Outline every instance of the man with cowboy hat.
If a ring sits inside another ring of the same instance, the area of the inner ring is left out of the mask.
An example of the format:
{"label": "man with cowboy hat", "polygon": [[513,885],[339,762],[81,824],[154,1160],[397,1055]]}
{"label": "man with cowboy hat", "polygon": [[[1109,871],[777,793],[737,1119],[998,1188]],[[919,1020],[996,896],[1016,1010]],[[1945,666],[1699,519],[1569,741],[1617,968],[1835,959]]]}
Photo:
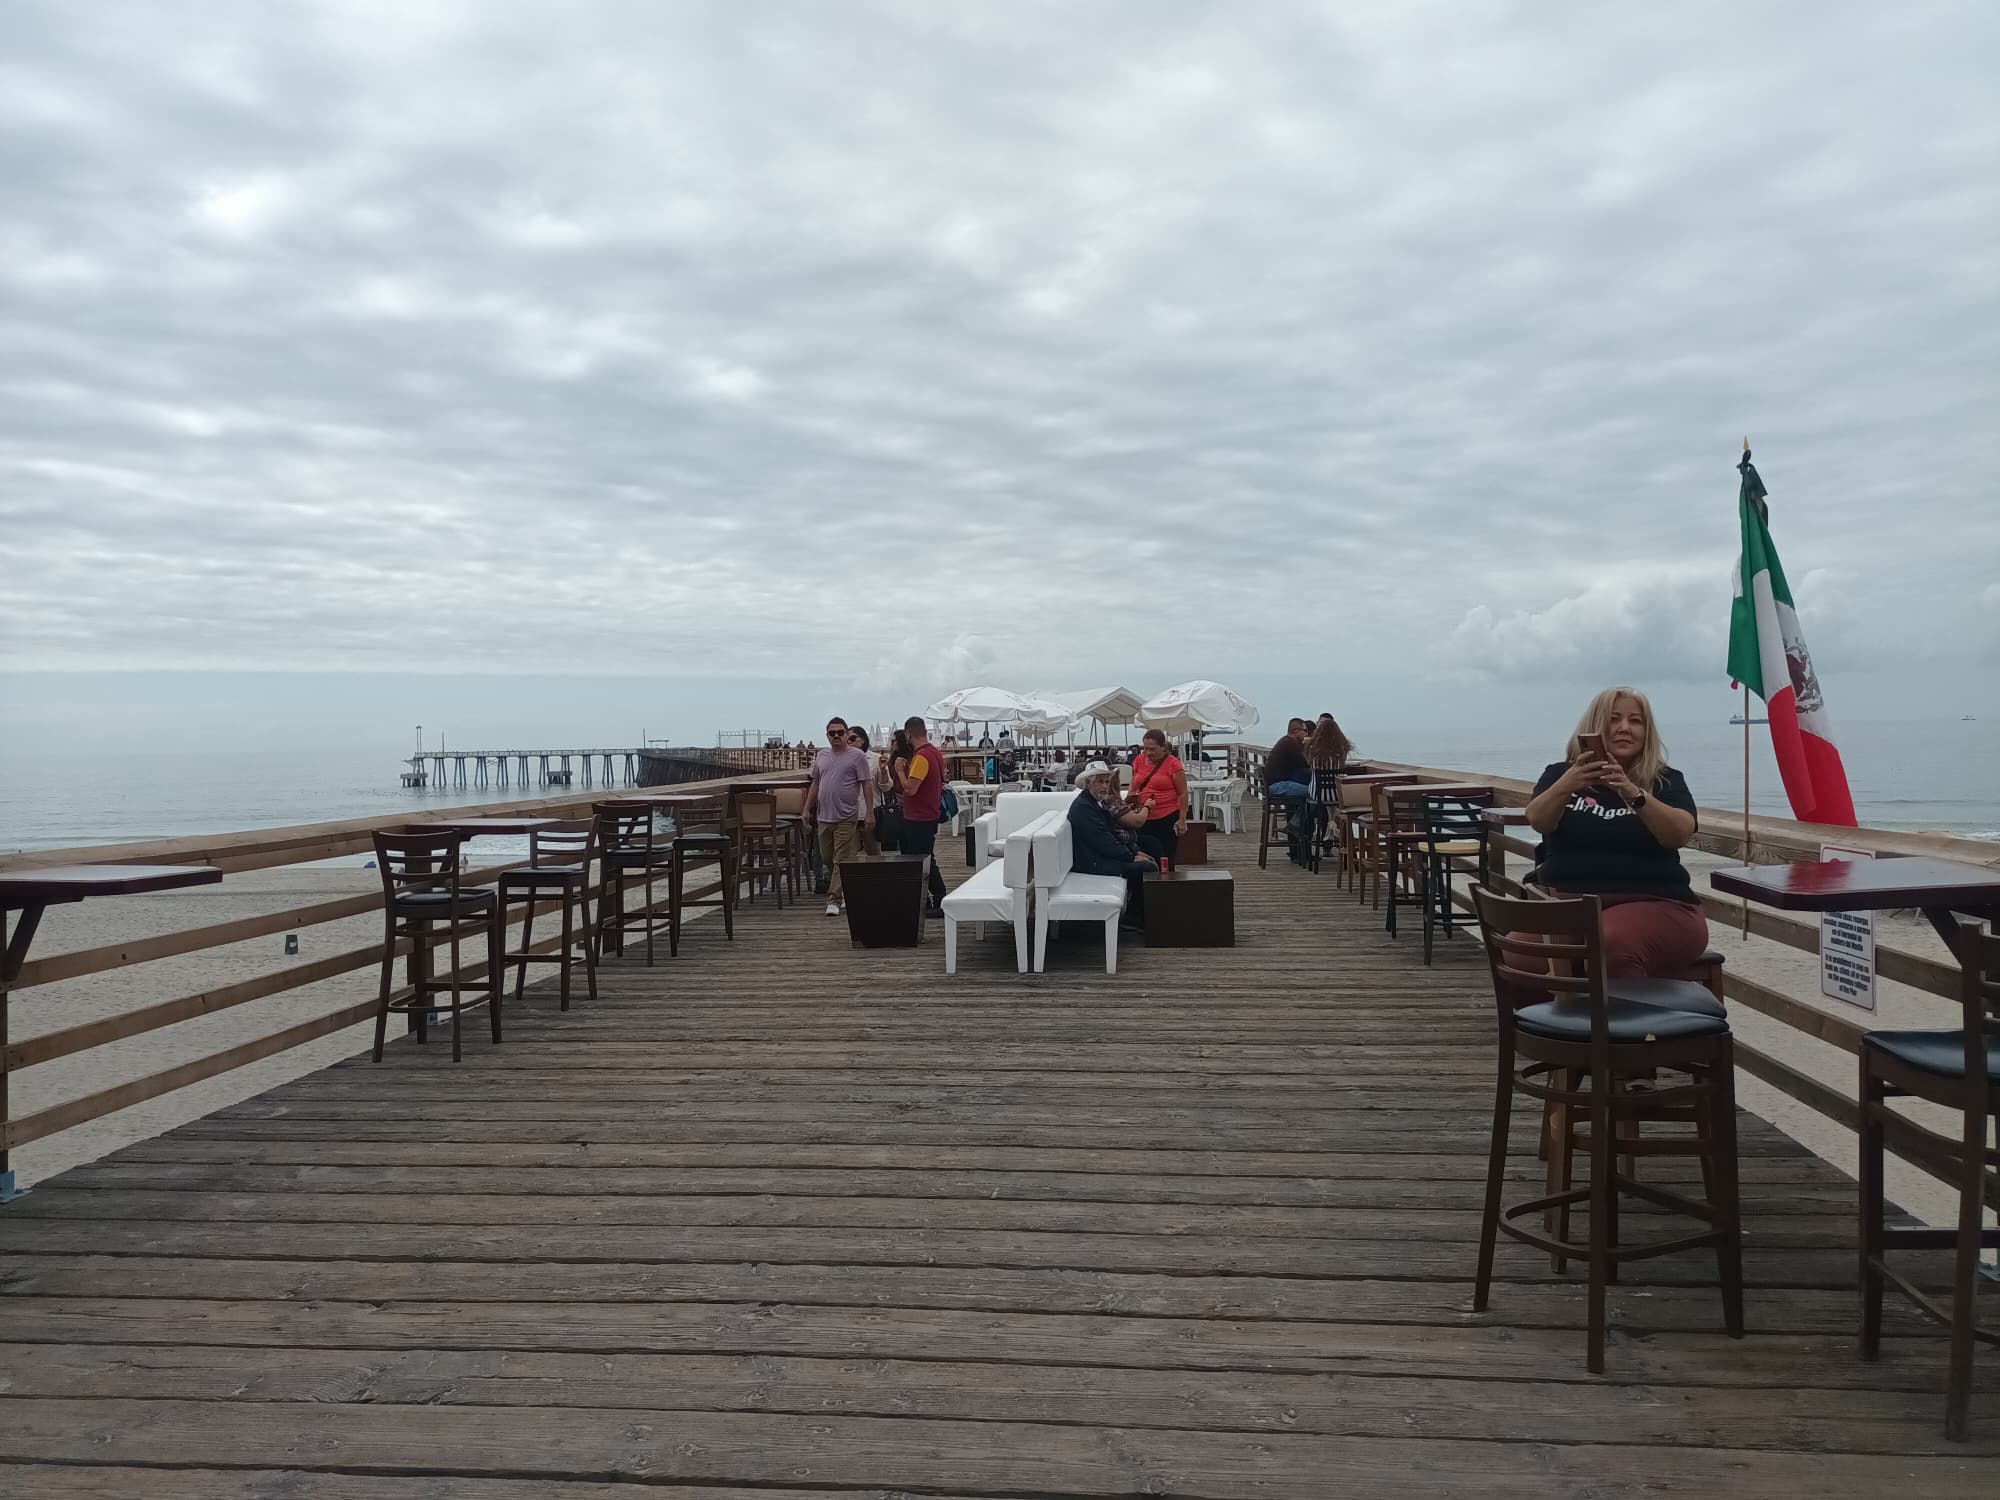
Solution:
{"label": "man with cowboy hat", "polygon": [[1144,824],[1150,814],[1148,808],[1126,809],[1116,793],[1112,767],[1099,759],[1084,766],[1074,778],[1079,790],[1067,813],[1072,832],[1073,870],[1087,874],[1118,876],[1127,881],[1128,898],[1121,926],[1141,926],[1143,911],[1143,881],[1146,874],[1159,868],[1154,858],[1138,851],[1135,830]]}

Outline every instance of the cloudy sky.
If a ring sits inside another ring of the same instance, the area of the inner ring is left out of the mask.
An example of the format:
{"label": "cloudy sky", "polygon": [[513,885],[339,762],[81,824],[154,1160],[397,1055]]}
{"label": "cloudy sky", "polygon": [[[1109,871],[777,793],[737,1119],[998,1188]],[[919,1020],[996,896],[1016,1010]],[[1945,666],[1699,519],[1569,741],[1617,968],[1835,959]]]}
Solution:
{"label": "cloudy sky", "polygon": [[0,623],[7,662],[88,692],[85,669],[593,674],[814,679],[901,701],[987,678],[1046,687],[1374,664],[1424,681],[1717,683],[1735,534],[1733,461],[1747,432],[1773,497],[1773,520],[1828,686],[1909,669],[1992,682],[2000,659],[2000,172],[1999,9],[1979,4],[972,3],[368,0],[322,4],[12,2],[0,63]]}

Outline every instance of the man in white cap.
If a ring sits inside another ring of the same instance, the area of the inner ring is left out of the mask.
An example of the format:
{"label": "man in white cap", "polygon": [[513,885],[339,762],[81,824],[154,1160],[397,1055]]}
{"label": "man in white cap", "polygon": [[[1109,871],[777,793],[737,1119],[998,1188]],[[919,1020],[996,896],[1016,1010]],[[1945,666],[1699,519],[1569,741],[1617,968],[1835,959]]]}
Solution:
{"label": "man in white cap", "polygon": [[1159,868],[1154,858],[1138,851],[1136,830],[1151,816],[1149,808],[1127,809],[1117,795],[1112,767],[1099,759],[1084,766],[1075,777],[1079,792],[1067,812],[1072,834],[1074,871],[1097,875],[1116,875],[1128,881],[1128,899],[1121,925],[1132,927],[1142,924],[1144,875]]}

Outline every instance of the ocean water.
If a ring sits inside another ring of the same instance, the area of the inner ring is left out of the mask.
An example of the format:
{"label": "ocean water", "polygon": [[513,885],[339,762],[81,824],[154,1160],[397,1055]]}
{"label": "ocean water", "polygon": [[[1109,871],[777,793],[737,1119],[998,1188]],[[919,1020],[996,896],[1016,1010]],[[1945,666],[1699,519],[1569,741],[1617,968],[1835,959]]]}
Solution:
{"label": "ocean water", "polygon": [[[537,789],[401,788],[393,756],[319,750],[295,752],[80,754],[58,759],[0,756],[0,850],[12,851],[209,834],[354,817],[419,817],[438,808],[538,795]],[[1840,738],[1861,823],[1897,830],[1933,830],[2000,841],[2000,721],[1941,720],[1844,724]],[[1563,736],[1470,724],[1452,729],[1352,726],[1359,753],[1402,761],[1529,778],[1562,753]],[[1742,730],[1719,724],[1677,729],[1667,742],[1671,761],[1685,773],[1699,802],[1714,809],[1741,806]],[[1752,811],[1779,816],[1789,815],[1764,729],[1752,729]]]}

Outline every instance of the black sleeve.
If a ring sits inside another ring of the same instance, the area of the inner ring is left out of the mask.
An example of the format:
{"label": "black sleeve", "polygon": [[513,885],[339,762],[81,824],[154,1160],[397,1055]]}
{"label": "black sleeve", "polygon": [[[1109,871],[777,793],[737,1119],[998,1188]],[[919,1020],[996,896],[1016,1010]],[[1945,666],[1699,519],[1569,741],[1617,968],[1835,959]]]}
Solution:
{"label": "black sleeve", "polygon": [[1071,806],[1067,817],[1071,825],[1076,868],[1108,862],[1125,863],[1127,858],[1125,849],[1109,826],[1109,820],[1099,805],[1084,791]]}
{"label": "black sleeve", "polygon": [[1670,766],[1662,769],[1656,783],[1654,794],[1665,804],[1684,811],[1696,817],[1698,827],[1698,812],[1695,801],[1682,774]]}
{"label": "black sleeve", "polygon": [[1533,795],[1539,795],[1553,785],[1568,769],[1568,761],[1558,761],[1545,767],[1535,785]]}

